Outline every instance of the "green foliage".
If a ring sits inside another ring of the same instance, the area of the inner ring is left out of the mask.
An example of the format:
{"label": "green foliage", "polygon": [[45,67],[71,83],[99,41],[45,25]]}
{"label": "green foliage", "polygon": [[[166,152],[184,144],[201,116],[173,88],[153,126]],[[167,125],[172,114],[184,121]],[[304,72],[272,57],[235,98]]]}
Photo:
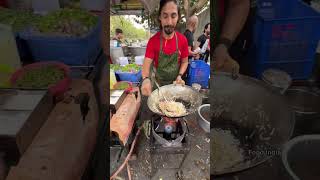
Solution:
{"label": "green foliage", "polygon": [[47,66],[45,67],[37,68],[30,70],[23,74],[23,76],[18,79],[16,83],[16,86],[22,88],[47,88],[48,86],[56,84],[58,81],[63,79],[64,77],[64,73],[62,70],[58,69],[54,66]]}
{"label": "green foliage", "polygon": [[110,19],[110,35],[112,38],[115,34],[115,29],[118,28],[122,29],[125,37],[125,39],[134,40],[138,39],[142,40],[146,40],[147,38],[147,32],[143,29],[139,29],[134,26],[134,24],[123,16],[111,16]]}
{"label": "green foliage", "polygon": [[111,64],[110,67],[110,69],[115,70],[113,71],[127,72],[135,73],[139,71],[140,69],[141,71],[141,66],[140,66],[136,64],[130,64],[123,66],[122,66],[118,64]]}
{"label": "green foliage", "polygon": [[[149,22],[151,28],[158,28],[159,26],[158,18],[159,10],[158,12],[159,7],[157,7],[155,11],[154,11],[150,14],[142,14],[139,16],[138,17],[142,19],[140,20],[137,18],[134,20],[138,23],[142,23]],[[185,17],[185,13],[186,15],[183,5],[183,0],[179,0],[180,7],[179,5],[181,16],[182,18]],[[198,3],[200,1],[198,0],[189,0],[189,6],[192,7]],[[206,4],[200,11],[204,8],[207,8],[208,6],[208,4]],[[181,18],[179,23],[183,23]],[[192,15],[194,14],[190,14],[190,16]],[[199,12],[194,12],[197,13]]]}
{"label": "green foliage", "polygon": [[86,11],[85,10],[77,9],[63,9],[50,13],[45,16],[40,17],[36,22],[35,25],[37,29],[41,32],[46,33],[61,33],[65,34],[76,35],[87,34],[90,30],[92,27],[96,25],[98,21],[98,17],[94,16]]}
{"label": "green foliage", "polygon": [[29,26],[37,20],[38,16],[33,14],[34,13],[29,12],[14,10],[3,8],[0,7],[0,23],[2,24],[9,25],[11,26],[13,31],[16,32],[20,31]]}
{"label": "green foliage", "polygon": [[57,33],[71,35],[79,36],[85,34],[86,34],[90,31],[92,27],[96,25],[98,21],[98,17],[93,15],[88,12],[84,10],[78,9],[62,9],[48,14],[44,16],[36,15],[30,12],[20,11],[10,9],[0,8],[0,23],[12,26],[13,31],[17,32],[22,30],[29,26],[31,26],[42,33]]}
{"label": "green foliage", "polygon": [[129,83],[128,82],[120,81],[121,82],[117,82],[116,86],[115,84],[115,89],[120,90],[125,90],[130,87]]}

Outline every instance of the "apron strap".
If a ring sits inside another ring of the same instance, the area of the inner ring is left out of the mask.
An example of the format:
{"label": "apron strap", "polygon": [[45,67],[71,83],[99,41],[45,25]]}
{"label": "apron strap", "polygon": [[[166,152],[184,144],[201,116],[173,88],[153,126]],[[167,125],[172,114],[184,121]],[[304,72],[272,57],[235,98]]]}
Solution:
{"label": "apron strap", "polygon": [[159,53],[163,52],[162,51],[162,41],[163,37],[162,36],[162,31],[160,34],[160,52]]}
{"label": "apron strap", "polygon": [[176,45],[176,52],[179,52],[178,47],[178,39],[176,34],[175,32]]}
{"label": "apron strap", "polygon": [[[163,36],[162,38],[162,31],[160,34],[160,52],[164,51],[162,49],[163,46],[162,45]],[[178,49],[178,39],[176,33],[174,33],[175,38],[176,42],[176,52],[180,51]]]}

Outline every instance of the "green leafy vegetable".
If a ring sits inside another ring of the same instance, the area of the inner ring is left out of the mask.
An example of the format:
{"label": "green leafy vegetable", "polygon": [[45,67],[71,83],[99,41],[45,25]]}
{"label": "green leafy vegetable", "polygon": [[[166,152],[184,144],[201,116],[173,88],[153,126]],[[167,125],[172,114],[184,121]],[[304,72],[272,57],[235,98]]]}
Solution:
{"label": "green leafy vegetable", "polygon": [[20,31],[33,24],[39,17],[39,16],[32,13],[31,12],[14,10],[0,7],[0,23],[2,24],[9,25],[11,26],[13,31],[16,32]]}
{"label": "green leafy vegetable", "polygon": [[115,85],[115,89],[120,90],[125,90],[130,87],[129,83],[127,82],[119,82]]}
{"label": "green leafy vegetable", "polygon": [[37,68],[27,71],[16,81],[16,86],[22,88],[46,88],[50,85],[54,85],[55,84],[59,81],[63,79],[65,75],[64,74],[63,70],[59,69],[54,66],[47,66],[45,67]]}
{"label": "green leafy vegetable", "polygon": [[98,17],[93,15],[88,12],[84,10],[78,9],[63,9],[47,14],[46,16],[42,16],[35,24],[35,26],[40,32],[45,33],[56,33],[72,35],[80,36],[81,35],[86,34],[96,25],[98,21]]}
{"label": "green leafy vegetable", "polygon": [[90,13],[85,10],[79,9],[71,9],[67,8],[52,12],[44,16],[36,15],[31,12],[14,10],[10,9],[2,8],[0,6],[0,23],[12,26],[13,31],[16,32],[23,30],[27,27],[31,26],[37,31],[41,33],[50,34],[56,34],[72,36],[79,36],[87,34],[98,22],[98,17]]}
{"label": "green leafy vegetable", "polygon": [[121,66],[117,64],[114,64],[110,65],[110,68],[115,71],[126,72],[136,73],[137,72],[140,70],[141,70],[141,66],[140,66],[136,64],[130,64],[123,66]]}

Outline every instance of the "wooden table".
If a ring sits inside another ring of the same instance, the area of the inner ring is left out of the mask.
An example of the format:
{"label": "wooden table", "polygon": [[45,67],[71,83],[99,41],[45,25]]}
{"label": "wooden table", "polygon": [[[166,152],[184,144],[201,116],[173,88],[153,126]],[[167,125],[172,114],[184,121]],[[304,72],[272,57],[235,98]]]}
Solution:
{"label": "wooden table", "polygon": [[31,143],[33,139],[36,135],[48,116],[53,107],[53,100],[51,95],[45,91],[31,91],[9,90],[0,90],[0,151],[2,151],[13,156],[9,157],[15,159],[12,161],[17,161],[20,157],[26,150]]}
{"label": "wooden table", "polygon": [[18,165],[10,170],[7,180],[56,180],[77,180],[81,179],[95,145],[97,136],[98,118],[98,114],[97,105],[92,84],[90,81],[78,79],[79,80],[73,79],[71,86],[71,89],[68,94],[76,97],[81,93],[88,93],[90,99],[88,105],[90,109],[84,121],[83,121],[80,109],[80,106],[75,99],[66,98],[70,101],[61,102],[57,104],[50,114],[48,119],[42,127],[30,146],[20,160]]}

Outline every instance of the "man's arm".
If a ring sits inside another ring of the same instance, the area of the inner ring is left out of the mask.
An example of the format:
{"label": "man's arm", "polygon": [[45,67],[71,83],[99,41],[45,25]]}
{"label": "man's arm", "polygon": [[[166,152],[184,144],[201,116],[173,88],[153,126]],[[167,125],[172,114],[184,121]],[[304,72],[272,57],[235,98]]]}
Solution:
{"label": "man's arm", "polygon": [[147,77],[151,78],[150,77],[150,67],[152,63],[153,60],[149,58],[145,57],[143,64],[142,71],[142,77],[143,79]]}
{"label": "man's arm", "polygon": [[236,38],[242,29],[246,21],[247,17],[249,13],[250,5],[250,0],[229,0],[226,15],[222,29],[220,38],[225,38],[230,39],[232,43]]}
{"label": "man's arm", "polygon": [[192,51],[193,45],[193,39],[192,34],[188,33],[185,33],[185,36],[187,40],[188,46],[188,55],[190,56],[194,56],[192,55],[198,54]]}
{"label": "man's arm", "polygon": [[[217,46],[215,47],[213,55],[213,59],[215,59],[214,63],[212,65],[215,70],[218,70],[222,68],[229,61],[235,62],[229,54],[228,49],[236,38],[242,29],[246,21],[249,12],[250,6],[250,1],[248,0],[229,0],[228,3],[227,11],[226,15],[220,36],[218,40],[219,41]],[[233,67],[230,69],[238,69],[238,65],[237,67]],[[234,64],[236,63],[232,63],[230,64]]]}
{"label": "man's arm", "polygon": [[[141,86],[141,91],[142,95],[147,96],[149,96],[151,94],[152,90],[151,80],[150,73],[150,67],[152,63],[152,59],[150,58],[145,58],[143,63],[142,72],[142,78],[143,78]],[[145,79],[146,78],[148,79]]]}
{"label": "man's arm", "polygon": [[192,47],[190,46],[188,46],[188,52],[189,56],[192,56],[198,54],[198,53],[192,51]]}
{"label": "man's arm", "polygon": [[185,73],[188,66],[188,57],[184,58],[181,60],[180,70],[179,68],[179,74],[183,74],[182,75]]}
{"label": "man's arm", "polygon": [[195,43],[194,49],[196,49],[200,46],[201,42],[200,43],[199,38]]}

